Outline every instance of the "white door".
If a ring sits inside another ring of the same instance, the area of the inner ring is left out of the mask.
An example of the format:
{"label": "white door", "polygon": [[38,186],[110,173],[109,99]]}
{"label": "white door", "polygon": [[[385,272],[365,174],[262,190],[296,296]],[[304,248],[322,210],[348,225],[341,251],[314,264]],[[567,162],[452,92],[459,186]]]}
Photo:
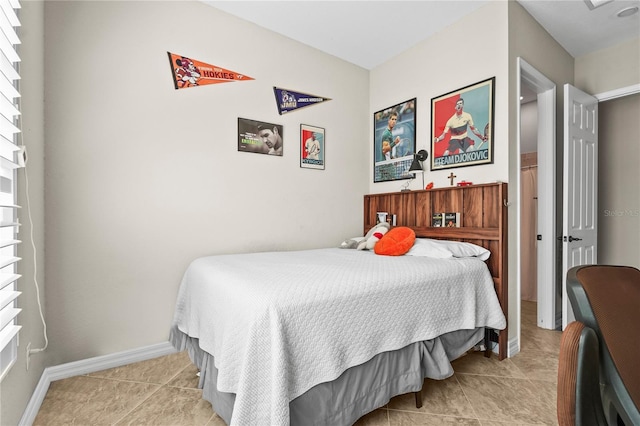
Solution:
{"label": "white door", "polygon": [[566,273],[571,267],[586,264],[595,264],[597,260],[597,175],[598,153],[598,99],[567,84],[564,87],[564,132],[563,187],[563,287],[563,329],[575,319],[566,291]]}

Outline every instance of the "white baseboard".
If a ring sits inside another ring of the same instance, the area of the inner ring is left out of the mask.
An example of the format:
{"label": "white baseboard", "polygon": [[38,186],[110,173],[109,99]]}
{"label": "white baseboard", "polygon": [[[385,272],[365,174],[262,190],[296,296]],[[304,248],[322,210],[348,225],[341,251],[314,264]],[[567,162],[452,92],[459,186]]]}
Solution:
{"label": "white baseboard", "polygon": [[509,338],[507,352],[507,357],[510,358],[514,356],[520,352],[519,341],[518,337],[517,336],[510,339]]}
{"label": "white baseboard", "polygon": [[30,426],[34,421],[45,397],[48,389],[51,382],[80,375],[88,374],[133,363],[147,360],[175,353],[176,349],[169,342],[165,342],[145,347],[87,359],[45,368],[19,423],[19,426]]}

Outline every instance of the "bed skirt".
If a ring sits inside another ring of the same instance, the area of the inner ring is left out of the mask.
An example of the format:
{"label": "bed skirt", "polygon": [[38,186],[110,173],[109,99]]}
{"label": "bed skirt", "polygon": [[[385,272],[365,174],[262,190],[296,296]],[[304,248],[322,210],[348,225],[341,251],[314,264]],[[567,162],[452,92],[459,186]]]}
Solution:
{"label": "bed skirt", "polygon": [[[394,396],[421,390],[425,378],[440,380],[450,377],[453,373],[451,362],[472,348],[484,338],[484,327],[471,330],[460,330],[448,333],[428,341],[416,342],[398,350],[380,353],[365,363],[348,369],[333,381],[318,384],[290,402],[290,425],[351,425],[365,414],[383,406]],[[236,394],[219,392],[216,385],[218,371],[214,364],[214,357],[199,347],[198,340],[183,333],[174,326],[170,334],[170,341],[175,348],[180,351],[186,350],[194,364],[200,371],[199,388],[203,389],[203,398],[211,403],[214,411],[228,424],[230,423]]]}

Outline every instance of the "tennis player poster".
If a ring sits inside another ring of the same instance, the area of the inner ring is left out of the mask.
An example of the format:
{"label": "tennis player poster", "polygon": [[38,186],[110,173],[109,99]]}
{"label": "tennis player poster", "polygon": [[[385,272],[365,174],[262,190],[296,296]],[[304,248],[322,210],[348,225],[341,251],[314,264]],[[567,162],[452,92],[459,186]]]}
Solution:
{"label": "tennis player poster", "polygon": [[493,163],[493,128],[495,77],[494,77],[432,99],[431,118],[432,129],[431,170],[436,170]]}
{"label": "tennis player poster", "polygon": [[408,171],[412,163],[416,145],[416,97],[404,102],[397,104],[374,113],[374,182],[380,182],[412,178]]}
{"label": "tennis player poster", "polygon": [[300,168],[307,168],[324,170],[325,166],[325,130],[322,128],[301,124],[300,127]]}
{"label": "tennis player poster", "polygon": [[283,156],[283,126],[278,124],[274,124],[266,122],[242,118],[238,118],[238,151],[272,155],[277,156]]}

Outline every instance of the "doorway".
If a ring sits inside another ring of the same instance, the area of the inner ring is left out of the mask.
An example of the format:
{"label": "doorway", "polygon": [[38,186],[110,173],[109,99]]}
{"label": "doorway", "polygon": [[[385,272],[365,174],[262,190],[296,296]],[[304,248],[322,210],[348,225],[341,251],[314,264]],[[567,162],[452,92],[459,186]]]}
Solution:
{"label": "doorway", "polygon": [[[537,220],[538,232],[536,236],[541,235],[542,239],[536,241],[537,246],[538,280],[537,325],[542,328],[559,329],[562,324],[562,257],[555,254],[563,251],[563,242],[556,240],[562,236],[562,218],[557,216],[557,203],[562,204],[562,191],[557,191],[556,174],[562,172],[562,164],[556,164],[556,114],[555,106],[556,92],[555,84],[521,58],[517,58],[517,94],[519,98],[524,88],[531,89],[537,96],[538,188],[554,188],[555,191],[538,192],[538,216]],[[522,275],[520,255],[521,198],[520,187],[521,180],[519,173],[515,174],[517,195],[516,206],[517,294],[517,348],[521,348],[521,290],[520,286]],[[637,197],[631,197],[625,191],[623,196],[611,202],[615,206],[621,204],[626,208],[611,209],[607,205],[599,214],[601,219],[610,220],[605,225],[611,225],[613,215],[610,211],[620,211],[634,219],[638,217]],[[640,93],[640,83],[594,95],[599,103]],[[520,151],[520,119],[517,119],[516,167],[521,168]],[[604,183],[604,177],[599,177],[599,192],[611,193],[611,187]],[[637,244],[623,242],[616,238],[616,246],[635,248]],[[630,98],[632,104],[637,106],[638,96]],[[516,114],[521,117],[521,107],[518,101]],[[624,235],[628,237],[629,226],[624,226]],[[621,149],[626,155],[631,156],[627,148]],[[619,166],[610,168],[619,172]],[[617,257],[613,263],[618,263],[621,257]],[[628,263],[640,262],[635,258]],[[616,181],[615,188],[619,187],[619,181]],[[638,253],[631,249],[630,253]],[[629,167],[625,169],[638,170]],[[629,140],[623,136],[624,141]]]}
{"label": "doorway", "polygon": [[[521,328],[523,312],[522,293],[523,275],[529,272],[523,272],[522,243],[527,244],[535,250],[536,291],[537,295],[534,307],[535,312],[528,312],[535,318],[537,327],[555,329],[561,319],[561,311],[557,309],[560,301],[556,291],[556,249],[556,165],[556,85],[549,79],[521,58],[518,58],[518,99],[527,100],[533,105],[523,108],[519,101],[517,110],[518,118],[517,168],[522,172],[523,162],[521,155],[527,152],[535,152],[536,174],[535,195],[526,195],[536,200],[526,209],[535,209],[535,215],[531,210],[527,210],[528,214],[534,218],[535,224],[529,224],[529,235],[533,226],[535,230],[535,242],[527,241],[523,232],[523,178],[520,172],[517,176],[517,230],[517,307],[518,347],[521,347]],[[525,126],[533,127],[535,134],[531,140],[524,141],[523,132],[523,116],[530,109],[529,115],[533,116],[533,122]]]}
{"label": "doorway", "polygon": [[599,144],[598,200],[599,204],[598,229],[598,261],[603,264],[625,265],[640,268],[640,254],[638,250],[640,246],[640,192],[635,183],[640,182],[640,169],[638,165],[640,158],[640,146],[627,136],[640,134],[640,123],[637,119],[640,115],[640,84],[637,90],[616,98],[603,99],[601,95],[596,95],[599,99],[599,138],[607,143]]}

